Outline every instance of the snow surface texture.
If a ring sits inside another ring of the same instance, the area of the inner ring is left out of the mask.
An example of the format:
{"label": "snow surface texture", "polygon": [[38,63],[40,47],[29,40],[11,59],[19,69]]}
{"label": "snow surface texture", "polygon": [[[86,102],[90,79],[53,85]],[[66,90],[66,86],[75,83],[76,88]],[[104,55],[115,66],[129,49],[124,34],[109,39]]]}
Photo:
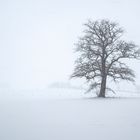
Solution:
{"label": "snow surface texture", "polygon": [[[131,97],[127,98],[108,98],[106,99],[90,98],[80,92],[82,91],[65,91],[54,89],[48,93],[43,93],[43,92],[38,95],[38,92],[26,93],[20,93],[17,97],[17,93],[13,93],[5,95],[6,96],[0,99],[0,140],[133,140],[140,140],[140,98]],[[69,98],[71,93],[72,98]],[[68,96],[63,96],[66,94]],[[72,94],[76,94],[75,96]]]}

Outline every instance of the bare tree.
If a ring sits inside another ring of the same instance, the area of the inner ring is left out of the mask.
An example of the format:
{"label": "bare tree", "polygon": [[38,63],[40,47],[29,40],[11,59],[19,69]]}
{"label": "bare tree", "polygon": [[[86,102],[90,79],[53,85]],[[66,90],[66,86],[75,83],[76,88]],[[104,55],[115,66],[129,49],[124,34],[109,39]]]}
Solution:
{"label": "bare tree", "polygon": [[114,82],[118,82],[121,80],[125,80],[129,81],[134,82],[135,75],[133,71],[123,62],[121,60],[128,58],[129,59],[139,59],[140,57],[140,51],[136,45],[132,42],[124,42],[126,41],[120,39],[124,32],[124,31],[117,23],[109,21],[110,20],[92,21],[90,20],[85,24],[86,28],[84,31],[84,35],[81,37],[76,45],[76,52],[80,53],[79,57],[76,61],[76,66],[73,73],[71,77],[85,78],[89,84],[89,89],[88,91],[95,89],[96,89],[99,98],[100,97],[105,97],[106,91],[107,89],[113,91],[112,89],[107,88],[106,83],[108,78],[112,78]]}

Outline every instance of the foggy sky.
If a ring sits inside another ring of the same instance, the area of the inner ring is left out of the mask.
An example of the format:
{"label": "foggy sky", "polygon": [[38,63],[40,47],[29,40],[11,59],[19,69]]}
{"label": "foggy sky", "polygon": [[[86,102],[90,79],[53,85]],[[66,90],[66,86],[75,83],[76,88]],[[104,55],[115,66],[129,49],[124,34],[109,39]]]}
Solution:
{"label": "foggy sky", "polygon": [[[2,1],[0,1],[0,88],[4,86],[14,89],[38,89],[45,88],[49,84],[53,82],[60,81],[67,81],[74,68],[74,62],[75,58],[74,49],[74,45],[77,41],[78,36],[80,36],[84,28],[83,25],[88,19],[98,20],[103,18],[112,20],[117,22],[127,31],[124,35],[125,39],[134,41],[136,44],[140,45],[139,32],[140,34],[140,10],[139,6],[140,4],[139,0],[68,0],[6,0]],[[139,70],[140,64],[139,62],[131,63],[132,67],[136,72],[137,76],[137,85],[140,81],[140,74]]]}

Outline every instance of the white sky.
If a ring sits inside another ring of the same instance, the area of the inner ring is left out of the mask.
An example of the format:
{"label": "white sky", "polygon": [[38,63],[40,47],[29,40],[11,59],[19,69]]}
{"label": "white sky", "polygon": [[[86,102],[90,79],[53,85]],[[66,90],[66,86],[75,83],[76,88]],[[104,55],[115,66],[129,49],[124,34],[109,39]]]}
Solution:
{"label": "white sky", "polygon": [[[74,44],[77,40],[77,37],[81,35],[81,31],[85,28],[81,25],[86,22],[88,18],[95,20],[104,18],[119,22],[121,26],[125,28],[126,32],[125,37],[126,39],[131,40],[140,45],[139,33],[140,33],[140,0],[0,0],[0,85],[3,86],[3,85],[8,86],[14,89],[38,89],[45,88],[49,84],[56,81],[67,81],[74,68]],[[133,62],[132,65],[134,70],[136,70],[137,78],[137,85],[140,80],[140,71],[139,73],[140,62]]]}

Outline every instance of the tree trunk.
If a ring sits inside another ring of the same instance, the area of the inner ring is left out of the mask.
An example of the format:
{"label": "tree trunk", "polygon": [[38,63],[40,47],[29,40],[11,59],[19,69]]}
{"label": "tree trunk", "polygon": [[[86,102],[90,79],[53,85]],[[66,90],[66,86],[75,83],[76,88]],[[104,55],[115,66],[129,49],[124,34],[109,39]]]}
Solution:
{"label": "tree trunk", "polygon": [[101,85],[100,92],[98,96],[99,97],[104,97],[105,99],[106,86],[106,76],[103,76],[102,78]]}
{"label": "tree trunk", "polygon": [[102,75],[101,78],[102,76],[101,83],[100,91],[98,97],[104,97],[105,98],[106,84],[107,75],[106,74],[106,60],[105,55],[106,53],[104,44],[103,43],[102,50],[102,67],[101,74]]}

